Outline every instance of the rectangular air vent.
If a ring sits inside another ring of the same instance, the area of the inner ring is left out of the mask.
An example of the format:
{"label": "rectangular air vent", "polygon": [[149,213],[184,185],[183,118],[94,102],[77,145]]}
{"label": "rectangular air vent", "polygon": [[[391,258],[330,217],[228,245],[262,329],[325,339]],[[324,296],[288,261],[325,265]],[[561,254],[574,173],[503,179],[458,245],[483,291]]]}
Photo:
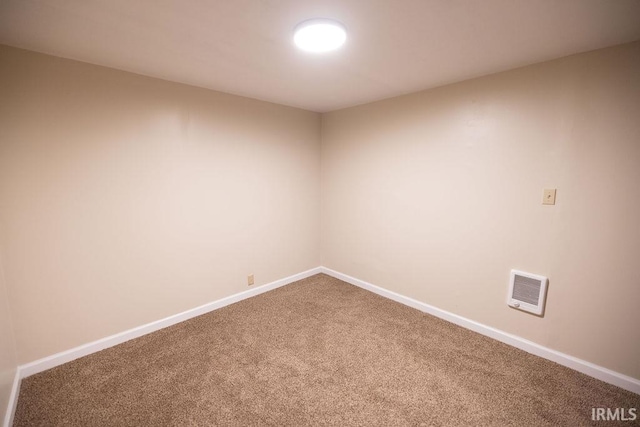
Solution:
{"label": "rectangular air vent", "polygon": [[521,310],[530,312],[539,315],[543,314],[547,287],[548,281],[547,277],[542,276],[515,270],[511,270],[509,289],[507,304],[512,307]]}

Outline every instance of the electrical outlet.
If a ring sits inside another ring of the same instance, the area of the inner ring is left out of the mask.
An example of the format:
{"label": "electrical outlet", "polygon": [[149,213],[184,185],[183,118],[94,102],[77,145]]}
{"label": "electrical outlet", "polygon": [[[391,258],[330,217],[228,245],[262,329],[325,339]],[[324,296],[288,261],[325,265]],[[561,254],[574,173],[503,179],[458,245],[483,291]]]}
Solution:
{"label": "electrical outlet", "polygon": [[253,274],[249,274],[247,279],[248,283],[249,286],[254,285],[254,276]]}
{"label": "electrical outlet", "polygon": [[555,205],[556,193],[556,189],[545,189],[543,195],[543,201],[542,203],[546,205]]}

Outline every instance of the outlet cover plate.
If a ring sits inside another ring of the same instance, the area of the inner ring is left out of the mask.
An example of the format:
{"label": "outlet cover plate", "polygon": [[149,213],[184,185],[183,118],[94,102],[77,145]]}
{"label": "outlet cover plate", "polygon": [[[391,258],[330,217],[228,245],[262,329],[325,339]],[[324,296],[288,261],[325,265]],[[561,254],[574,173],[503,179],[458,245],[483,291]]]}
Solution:
{"label": "outlet cover plate", "polygon": [[545,205],[555,205],[556,193],[556,189],[545,189],[543,195],[543,202],[541,202]]}

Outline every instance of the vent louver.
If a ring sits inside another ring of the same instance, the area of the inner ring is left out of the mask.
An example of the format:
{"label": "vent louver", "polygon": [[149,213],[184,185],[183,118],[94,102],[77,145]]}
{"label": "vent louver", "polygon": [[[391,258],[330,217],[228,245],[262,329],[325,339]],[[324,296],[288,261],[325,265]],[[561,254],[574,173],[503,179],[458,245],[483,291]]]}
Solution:
{"label": "vent louver", "polygon": [[512,307],[539,315],[543,313],[548,280],[546,277],[520,271],[512,270],[510,280],[507,304]]}

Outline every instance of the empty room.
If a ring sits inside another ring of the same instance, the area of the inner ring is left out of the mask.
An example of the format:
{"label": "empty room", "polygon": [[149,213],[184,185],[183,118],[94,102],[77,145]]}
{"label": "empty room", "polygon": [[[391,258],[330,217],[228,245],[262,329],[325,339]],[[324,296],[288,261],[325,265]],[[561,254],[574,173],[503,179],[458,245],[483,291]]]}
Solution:
{"label": "empty room", "polygon": [[640,425],[640,0],[198,0],[0,0],[0,419],[4,426],[314,426],[543,426]]}

